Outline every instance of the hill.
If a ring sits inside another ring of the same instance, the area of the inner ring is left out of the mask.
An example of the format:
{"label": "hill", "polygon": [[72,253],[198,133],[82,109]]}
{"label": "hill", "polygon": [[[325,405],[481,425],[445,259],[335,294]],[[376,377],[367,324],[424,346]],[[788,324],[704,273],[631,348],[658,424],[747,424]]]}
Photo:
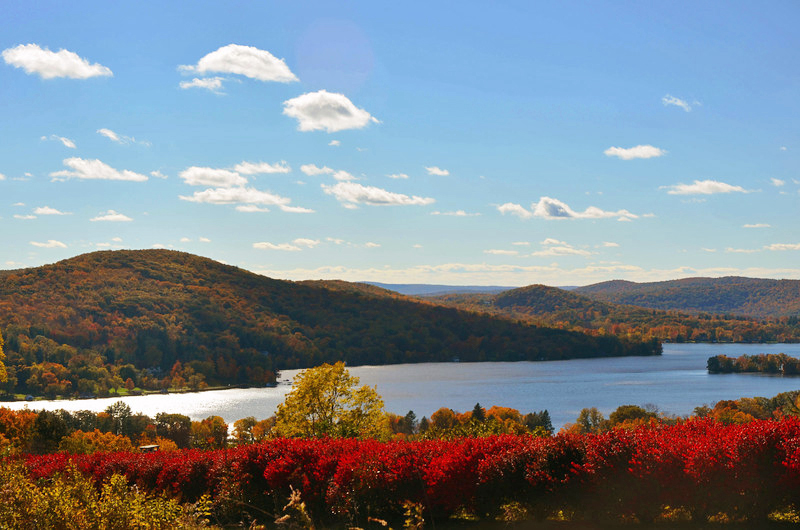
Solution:
{"label": "hill", "polygon": [[276,280],[190,254],[164,250],[94,252],[42,267],[0,272],[0,321],[5,337],[10,380],[4,387],[5,391],[48,395],[103,394],[118,388],[157,388],[245,383],[264,384],[274,380],[274,371],[342,360],[352,365],[439,361],[538,360],[604,356],[657,354],[661,346],[538,327],[417,301],[370,286],[340,282],[293,282]]}
{"label": "hill", "polygon": [[703,312],[721,314],[731,314],[767,318],[800,316],[800,280],[778,280],[737,277],[724,277],[722,278],[690,278],[670,281],[646,283],[637,283],[617,280],[577,288],[574,292],[584,295],[596,300],[663,310],[671,310],[695,313]]}
{"label": "hill", "polygon": [[[591,334],[621,336],[639,340],[719,342],[800,342],[800,323],[798,317],[763,318],[743,317],[651,309],[602,301],[576,292],[542,285],[533,285],[493,295],[443,295],[429,300],[458,308],[526,322],[537,325],[584,331]],[[618,286],[624,282],[615,282],[611,285]]]}

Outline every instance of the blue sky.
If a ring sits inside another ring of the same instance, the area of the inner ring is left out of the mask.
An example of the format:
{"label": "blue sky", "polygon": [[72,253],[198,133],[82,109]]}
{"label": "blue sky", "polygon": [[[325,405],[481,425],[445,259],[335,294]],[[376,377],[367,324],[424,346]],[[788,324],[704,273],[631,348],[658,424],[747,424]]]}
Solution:
{"label": "blue sky", "polygon": [[0,267],[11,269],[45,264],[87,252],[123,248],[168,248],[195,253],[278,278],[479,285],[581,285],[612,279],[651,281],[697,276],[800,278],[800,165],[800,5],[795,2],[196,2],[42,2],[1,2],[0,33]]}

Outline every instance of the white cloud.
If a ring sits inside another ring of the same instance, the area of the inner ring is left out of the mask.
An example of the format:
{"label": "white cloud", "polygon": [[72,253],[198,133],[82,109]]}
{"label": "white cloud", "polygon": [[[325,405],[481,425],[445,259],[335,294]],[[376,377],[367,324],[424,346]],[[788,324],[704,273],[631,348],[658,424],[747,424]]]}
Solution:
{"label": "white cloud", "polygon": [[519,204],[512,203],[508,203],[498,206],[498,211],[503,214],[507,213],[518,216],[522,218],[539,217],[547,219],[591,219],[616,218],[620,221],[630,221],[639,217],[638,215],[632,213],[627,210],[609,211],[605,211],[592,205],[582,212],[575,211],[562,201],[554,198],[546,197],[541,197],[539,202],[531,205],[531,210],[527,210]]}
{"label": "white cloud", "polygon": [[540,243],[543,245],[567,245],[567,243],[553,238],[547,238]]}
{"label": "white cloud", "polygon": [[234,166],[233,170],[243,175],[266,174],[283,174],[291,172],[291,169],[285,161],[273,164],[262,162],[255,163],[244,161]]}
{"label": "white cloud", "polygon": [[218,94],[222,94],[223,82],[226,79],[222,77],[211,77],[207,78],[194,78],[190,81],[182,81],[179,83],[179,87],[184,90],[192,88],[202,88]]}
{"label": "white cloud", "polygon": [[533,213],[527,210],[519,204],[511,203],[506,203],[497,207],[499,212],[504,215],[508,213],[509,214],[518,216],[522,218],[529,218],[533,216]]}
{"label": "white cloud", "polygon": [[754,224],[745,224],[744,223],[743,228],[769,228],[772,226],[771,225],[764,223],[756,223]]}
{"label": "white cloud", "polygon": [[758,249],[743,249],[729,247],[725,249],[725,252],[730,253],[742,253],[747,254],[759,252],[761,251]]}
{"label": "white cloud", "polygon": [[72,171],[64,170],[50,173],[50,177],[63,178],[74,178],[92,180],[111,180],[134,181],[144,181],[149,180],[147,176],[127,170],[120,171],[113,168],[97,159],[85,159],[74,157],[63,160],[64,165],[72,169]]}
{"label": "white cloud", "polygon": [[510,244],[517,246],[530,246],[530,242],[524,241],[516,241],[518,242],[513,242]]}
{"label": "white cloud", "polygon": [[578,249],[575,248],[570,245],[552,245],[542,250],[531,253],[531,256],[543,257],[576,255],[581,256],[590,256],[592,253],[586,250]]}
{"label": "white cloud", "polygon": [[489,250],[482,251],[486,254],[498,255],[502,255],[513,256],[518,255],[518,251],[514,250],[489,249]]}
{"label": "white cloud", "polygon": [[42,248],[67,248],[67,245],[59,241],[50,239],[46,242],[42,242],[30,241],[31,245]]}
{"label": "white cloud", "polygon": [[6,180],[6,176],[4,174],[0,173],[0,181],[2,180]]}
{"label": "white cloud", "polygon": [[403,194],[391,192],[381,188],[370,186],[365,186],[357,183],[349,182],[340,182],[333,186],[321,185],[325,193],[333,196],[347,207],[354,207],[358,204],[379,205],[426,205],[434,203],[435,199],[416,196],[410,196]]}
{"label": "white cloud", "polygon": [[270,81],[287,83],[299,80],[290,70],[283,59],[278,59],[268,51],[249,46],[230,44],[218,49],[202,57],[195,66],[185,65],[178,67],[182,71],[198,73],[202,75],[209,73],[221,73],[236,74],[263,81]]}
{"label": "white cloud", "polygon": [[717,252],[717,249],[711,248],[701,248],[702,251],[710,253],[714,253]]}
{"label": "white cloud", "polygon": [[89,220],[93,222],[99,221],[118,222],[128,222],[133,221],[133,219],[123,214],[117,212],[113,210],[108,210],[107,212],[99,214],[99,215]]}
{"label": "white cloud", "polygon": [[179,241],[183,243],[186,243],[191,242],[191,239],[187,237],[182,237]]}
{"label": "white cloud", "polygon": [[345,240],[338,238],[327,237],[326,240],[327,241],[331,242],[337,245],[340,245],[345,243]]}
{"label": "white cloud", "polygon": [[335,170],[326,166],[320,167],[313,164],[305,164],[300,168],[303,173],[309,176],[315,176],[325,174],[332,175],[335,180],[344,181],[357,180],[354,176],[348,172],[343,170]]}
{"label": "white cloud", "polygon": [[445,212],[435,211],[431,213],[431,215],[452,216],[461,217],[465,217],[480,216],[480,213],[468,213],[464,210],[453,211]]}
{"label": "white cloud", "polygon": [[639,145],[629,148],[611,147],[604,151],[605,156],[614,156],[623,160],[642,159],[646,159],[663,156],[667,153],[666,151],[651,145]]}
{"label": "white cloud", "polygon": [[166,179],[168,178],[167,175],[164,174],[157,170],[155,170],[150,172],[150,175],[154,177],[162,179]]}
{"label": "white cloud", "polygon": [[784,186],[786,182],[783,180],[776,178],[771,178],[771,182],[773,186],[778,187]]}
{"label": "white cloud", "polygon": [[377,243],[371,242],[366,242],[364,246],[368,248],[377,248],[381,247],[381,245]]}
{"label": "white cloud", "polygon": [[600,245],[600,247],[607,248],[615,248],[621,246],[617,243],[613,242],[602,242]]}
{"label": "white cloud", "polygon": [[122,238],[118,237],[114,237],[113,239],[112,237],[112,241],[117,242],[121,242],[123,241]]}
{"label": "white cloud", "polygon": [[186,169],[179,174],[180,178],[187,184],[192,185],[201,185],[223,187],[235,187],[247,184],[247,179],[236,172],[224,169],[217,169],[213,168],[192,166]]}
{"label": "white cloud", "polygon": [[35,208],[33,213],[36,215],[70,215],[70,212],[63,212],[51,207],[47,206],[42,206],[44,207],[39,207]]}
{"label": "white cloud", "polygon": [[206,243],[210,243],[211,241],[211,239],[204,237],[199,237],[198,240],[199,242]]}
{"label": "white cloud", "polygon": [[669,186],[661,186],[660,189],[668,189],[668,194],[677,195],[705,195],[736,192],[744,193],[748,193],[744,188],[718,181],[710,180],[704,180],[702,181],[696,180],[691,184],[680,184]]}
{"label": "white cloud", "polygon": [[666,94],[662,99],[662,103],[666,106],[676,106],[681,108],[687,112],[690,112],[692,109],[691,105],[686,101],[673,96]]}
{"label": "white cloud", "polygon": [[793,244],[779,243],[774,243],[764,247],[765,250],[774,251],[799,250],[800,250],[800,243]]}
{"label": "white cloud", "polygon": [[290,206],[291,199],[270,193],[250,188],[238,187],[236,188],[217,188],[194,192],[193,196],[178,196],[182,200],[201,203],[218,204],[270,205],[279,207],[282,211],[294,213],[313,213],[313,210],[305,208]]}
{"label": "white cloud", "polygon": [[288,243],[275,244],[268,242],[257,242],[252,245],[254,249],[269,250],[288,251],[295,252],[303,250],[299,246]]}
{"label": "white cloud", "polygon": [[42,49],[38,44],[26,44],[3,50],[2,55],[6,63],[15,67],[24,69],[27,74],[37,74],[43,79],[47,79],[63,77],[75,79],[85,79],[100,76],[113,76],[112,70],[98,63],[90,64],[88,60],[80,57],[75,53],[64,49],[54,52],[46,48]]}
{"label": "white cloud", "polygon": [[151,144],[147,141],[138,141],[133,137],[119,134],[109,129],[105,128],[102,128],[95,131],[99,134],[103,136],[116,143],[124,145],[125,144],[136,143],[147,146]]}
{"label": "white cloud", "polygon": [[332,140],[327,144],[330,146],[340,146],[341,144],[342,143],[338,140]]}
{"label": "white cloud", "polygon": [[303,164],[300,169],[303,173],[309,176],[314,176],[324,174],[333,174],[334,170],[326,166],[319,167],[314,164]]}
{"label": "white cloud", "polygon": [[303,131],[325,130],[330,133],[348,129],[360,129],[365,127],[370,123],[381,123],[366,111],[357,107],[344,95],[321,90],[313,93],[307,93],[284,102],[284,114],[298,120],[298,130]]}
{"label": "white cloud", "polygon": [[307,238],[299,238],[292,241],[292,243],[296,245],[301,247],[312,248],[318,245],[321,241]]}
{"label": "white cloud", "polygon": [[388,178],[397,179],[407,179],[410,177],[406,174],[404,173],[394,173],[396,174],[391,174],[387,175]]}
{"label": "white cloud", "polygon": [[[71,139],[53,134],[49,138],[49,139],[61,142],[64,146],[68,148],[75,149],[77,145]],[[47,140],[48,137],[42,135],[41,140]]]}
{"label": "white cloud", "polygon": [[35,219],[38,217],[34,215],[27,215],[15,214],[13,217],[17,219],[26,220],[30,220]]}
{"label": "white cloud", "polygon": [[247,204],[243,205],[239,205],[234,208],[238,211],[247,213],[266,212],[270,211],[268,208],[260,207],[254,204]]}
{"label": "white cloud", "polygon": [[437,166],[432,166],[428,167],[425,167],[425,168],[429,175],[440,176],[447,176],[450,174],[448,170],[440,168]]}

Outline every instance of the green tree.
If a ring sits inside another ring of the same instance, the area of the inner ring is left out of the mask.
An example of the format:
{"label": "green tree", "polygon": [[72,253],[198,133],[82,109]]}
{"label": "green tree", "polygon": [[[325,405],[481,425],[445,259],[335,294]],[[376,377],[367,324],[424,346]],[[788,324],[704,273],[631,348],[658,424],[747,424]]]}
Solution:
{"label": "green tree", "polygon": [[278,408],[274,430],[278,436],[291,437],[348,437],[371,438],[380,436],[384,432],[383,420],[383,401],[374,388],[366,386],[358,387],[359,378],[350,375],[342,361],[333,365],[325,364],[318,367],[305,370],[294,378],[292,389]]}
{"label": "green tree", "polygon": [[596,433],[604,430],[606,420],[602,413],[595,407],[585,408],[581,410],[575,423],[580,427],[580,432],[585,433]]}

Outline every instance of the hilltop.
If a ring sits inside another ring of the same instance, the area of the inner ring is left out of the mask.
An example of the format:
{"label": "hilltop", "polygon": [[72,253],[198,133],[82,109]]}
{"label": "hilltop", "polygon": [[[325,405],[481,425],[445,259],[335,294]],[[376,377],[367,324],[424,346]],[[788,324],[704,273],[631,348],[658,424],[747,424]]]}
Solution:
{"label": "hilltop", "polygon": [[166,250],[98,251],[41,267],[0,272],[0,316],[12,382],[4,386],[7,391],[53,394],[98,394],[125,384],[143,388],[206,384],[261,384],[273,381],[277,370],[312,366],[342,360],[351,365],[441,361],[538,360],[607,356],[655,354],[661,350],[658,344],[615,339],[541,327],[422,302],[372,286],[342,282],[292,282],[273,279],[187,253]]}
{"label": "hilltop", "polygon": [[793,317],[800,317],[800,280],[779,280],[738,277],[706,278],[699,277],[668,281],[647,283],[638,283],[618,280],[599,283],[575,289],[575,292],[600,301],[632,305],[655,309],[700,313],[730,314],[764,318]]}
{"label": "hilltop", "polygon": [[[764,318],[759,316],[737,316],[729,314],[695,313],[678,307],[667,310],[649,308],[607,301],[605,296],[584,293],[583,288],[567,290],[541,285],[532,285],[495,294],[452,294],[429,298],[428,300],[450,306],[545,326],[584,331],[588,333],[632,337],[640,340],[720,342],[800,342],[800,323],[797,316]],[[608,291],[625,289],[631,282],[607,282]],[[740,298],[756,296],[741,292]]]}

